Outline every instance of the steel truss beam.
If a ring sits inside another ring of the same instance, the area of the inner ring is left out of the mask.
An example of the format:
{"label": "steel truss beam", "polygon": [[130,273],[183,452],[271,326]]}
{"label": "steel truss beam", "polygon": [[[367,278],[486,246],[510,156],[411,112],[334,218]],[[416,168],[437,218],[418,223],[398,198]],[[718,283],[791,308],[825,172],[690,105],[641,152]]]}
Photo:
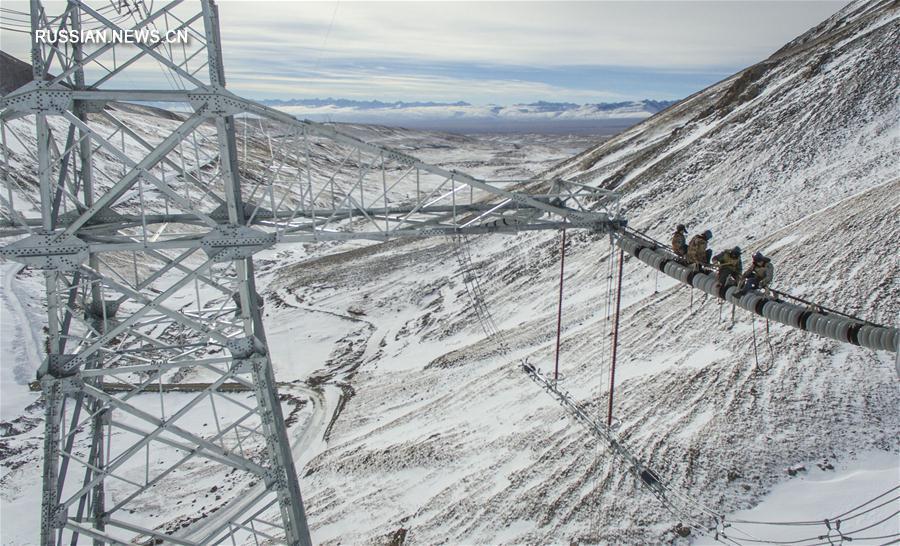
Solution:
{"label": "steel truss beam", "polygon": [[[81,46],[32,42],[33,82],[0,99],[5,192],[0,235],[25,236],[0,248],[0,254],[44,271],[48,312],[48,355],[39,373],[46,406],[43,473],[41,544],[58,545],[88,540],[100,545],[163,541],[181,544],[280,542],[309,545],[311,541],[261,316],[263,303],[256,289],[253,254],[282,242],[357,239],[372,240],[572,228],[606,231],[620,223],[616,194],[559,180],[490,182],[428,163],[329,126],[300,120],[226,91],[215,2],[128,3],[70,0],[55,14],[37,0],[31,0],[31,31],[74,29],[188,30],[192,39],[186,44],[107,44],[85,52]],[[218,498],[194,526],[198,509],[170,507],[175,520],[155,521],[151,507],[161,497],[207,494],[211,486],[201,476],[214,476]],[[119,112],[147,102],[170,104],[175,114],[131,126]],[[116,82],[157,67],[159,88],[123,91]],[[209,384],[198,392],[163,393],[162,384],[185,380]],[[39,191],[31,195],[16,168],[36,165]],[[10,152],[11,139],[37,152],[25,159]],[[243,384],[250,392],[225,389],[224,385]]]}

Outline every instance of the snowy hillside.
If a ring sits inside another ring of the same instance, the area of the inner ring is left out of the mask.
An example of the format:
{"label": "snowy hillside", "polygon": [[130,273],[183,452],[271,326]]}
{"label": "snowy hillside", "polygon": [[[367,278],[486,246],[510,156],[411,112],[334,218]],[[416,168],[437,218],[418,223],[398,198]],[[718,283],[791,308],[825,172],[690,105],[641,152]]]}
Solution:
{"label": "snowy hillside", "polygon": [[[289,433],[302,449],[296,461],[314,542],[322,544],[653,544],[679,541],[709,544],[644,490],[601,445],[520,370],[524,357],[546,372],[553,367],[560,257],[559,235],[552,232],[474,238],[468,245],[486,293],[487,304],[510,350],[482,333],[451,240],[287,245],[257,255],[266,326],[278,382],[299,381],[308,397]],[[620,191],[629,224],[665,240],[676,222],[687,223],[691,233],[711,227],[715,249],[736,245],[773,256],[778,288],[883,324],[896,324],[900,306],[898,247],[900,236],[900,10],[891,2],[852,5],[776,55],[559,164],[554,162],[583,148],[583,141],[477,139],[359,126],[348,130],[431,161],[486,177],[518,178],[542,172]],[[867,351],[773,324],[768,346],[762,323],[739,311],[731,325],[731,309],[691,293],[634,260],[626,260],[614,410],[619,438],[667,482],[720,513],[758,520],[819,520],[836,515],[899,485],[900,403],[893,353]],[[16,367],[3,366],[2,488],[4,543],[31,544],[39,513],[41,410],[20,384],[32,374],[40,331],[40,274],[3,263],[3,354],[16,354]],[[561,352],[562,386],[603,420],[609,386],[609,242],[602,235],[568,232]],[[845,523],[856,544],[881,544],[900,531],[891,504]],[[737,543],[825,536],[825,525],[806,528],[738,526],[728,531]],[[146,507],[155,524],[166,530],[192,509],[167,502],[169,497],[215,504],[189,485]],[[35,200],[31,168],[19,153],[16,199]],[[144,134],[178,122],[122,112]],[[322,148],[316,164],[341,161]],[[756,370],[754,328],[763,368]],[[35,134],[22,121],[21,135]],[[10,341],[26,336],[26,348]]]}
{"label": "snowy hillside", "polygon": [[[280,272],[271,286],[290,305],[340,311],[363,309],[373,331],[351,383],[354,394],[330,432],[327,450],[310,462],[304,481],[317,540],[356,542],[378,538],[413,543],[540,543],[603,542],[639,544],[673,540],[677,520],[619,470],[619,464],[518,370],[517,360],[526,356],[546,370],[552,365],[559,239],[549,235],[525,235],[510,239],[480,239],[473,247],[494,317],[515,349],[505,358],[494,357],[492,342],[471,342],[480,335],[446,243],[430,241],[378,248],[313,262]],[[621,191],[631,224],[664,239],[677,221],[687,223],[692,232],[709,226],[716,233],[713,248],[739,245],[771,254],[776,264],[778,287],[877,322],[896,324],[900,303],[897,281],[900,196],[898,173],[898,9],[885,2],[859,14],[854,4],[810,39],[695,96],[549,172]],[[772,371],[756,373],[751,317],[738,313],[730,329],[730,311],[697,297],[691,314],[689,293],[663,278],[655,295],[653,271],[627,261],[616,409],[622,439],[670,482],[724,513],[773,502],[779,519],[831,517],[896,486],[900,402],[891,353],[872,353],[772,324],[771,350],[760,340],[760,358]],[[604,415],[607,389],[606,242],[580,233],[570,237],[562,361],[566,388]],[[859,540],[898,533],[896,520],[883,510],[846,524]],[[788,498],[808,498],[830,474],[847,492],[801,506],[769,493],[790,485]],[[795,530],[750,527],[731,531],[733,537],[778,539],[826,535],[825,525],[797,537]],[[863,493],[850,493],[850,477],[870,473]]]}

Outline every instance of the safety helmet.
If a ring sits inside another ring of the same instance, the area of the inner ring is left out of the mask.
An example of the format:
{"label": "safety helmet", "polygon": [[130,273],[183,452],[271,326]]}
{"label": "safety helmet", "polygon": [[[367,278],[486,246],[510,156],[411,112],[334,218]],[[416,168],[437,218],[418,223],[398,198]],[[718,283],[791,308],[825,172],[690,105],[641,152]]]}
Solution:
{"label": "safety helmet", "polygon": [[738,255],[740,255],[742,251],[742,250],[739,246],[735,246],[732,250],[732,253]]}
{"label": "safety helmet", "polygon": [[703,236],[704,238],[708,240],[712,238],[712,232],[708,229],[704,231]]}
{"label": "safety helmet", "polygon": [[676,228],[676,231],[681,232],[685,232],[686,230],[686,226],[683,224],[678,224]]}
{"label": "safety helmet", "polygon": [[752,257],[754,262],[761,262],[765,259],[764,255],[761,254],[761,252],[755,252]]}

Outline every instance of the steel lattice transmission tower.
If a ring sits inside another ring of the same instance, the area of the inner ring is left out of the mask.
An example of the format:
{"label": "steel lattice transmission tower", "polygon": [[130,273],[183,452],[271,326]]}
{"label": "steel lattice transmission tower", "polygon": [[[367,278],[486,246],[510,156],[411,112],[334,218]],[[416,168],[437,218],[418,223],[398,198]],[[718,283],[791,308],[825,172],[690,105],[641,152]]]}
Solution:
{"label": "steel lattice transmission tower", "polygon": [[[260,314],[260,301],[254,285],[253,247],[231,245],[248,215],[242,205],[234,117],[220,102],[225,83],[215,4],[204,0],[178,12],[179,2],[171,2],[152,10],[142,3],[68,2],[61,13],[49,13],[39,1],[31,0],[32,36],[47,30],[179,30],[191,33],[187,45],[109,45],[92,49],[32,41],[33,84],[7,98],[6,110],[36,116],[41,223],[14,251],[26,263],[45,270],[50,351],[40,378],[46,405],[41,543],[56,544],[85,535],[100,543],[129,542],[136,536],[173,541],[168,532],[129,514],[196,470],[199,461],[229,467],[260,484],[234,515],[197,541],[222,541],[234,533],[284,537],[289,544],[311,543]],[[149,61],[157,63],[169,88],[188,88],[203,94],[187,98],[194,111],[160,142],[149,144],[109,113],[109,100],[140,100],[158,90],[107,92],[133,68]],[[154,208],[195,211],[210,232],[203,246],[169,252],[147,227]],[[176,400],[138,396],[177,372],[197,371],[210,386]],[[213,172],[204,173],[198,163],[188,167],[182,151],[200,132],[218,161]],[[221,305],[190,310],[172,299],[183,286],[219,292]],[[194,196],[179,196],[161,176],[175,173],[196,186]],[[215,423],[214,434],[198,434],[198,414]],[[92,248],[92,243],[116,233],[120,238],[113,248]],[[219,205],[214,215],[203,214],[203,195]],[[275,522],[259,517],[276,502],[279,508]],[[142,158],[129,155],[142,140],[146,149]],[[251,394],[234,394],[222,386],[250,388]],[[105,385],[115,382],[124,393],[116,396]],[[114,168],[97,169],[100,161],[116,163]],[[108,118],[102,126],[91,122],[94,116]],[[176,162],[172,171],[152,169]],[[186,48],[178,59],[172,49]],[[157,280],[169,283],[161,293]],[[116,229],[102,229],[112,221]],[[110,170],[120,175],[109,180]]]}
{"label": "steel lattice transmission tower", "polygon": [[[283,407],[299,413],[305,386],[288,385],[279,397],[263,324],[263,302],[257,290],[253,255],[280,242],[441,236],[581,227],[604,232],[620,222],[615,194],[560,180],[493,183],[421,162],[411,155],[368,143],[332,127],[301,121],[226,91],[216,5],[212,2],[68,1],[54,13],[37,0],[29,7],[34,81],[0,99],[4,182],[2,234],[19,238],[0,249],[0,255],[44,271],[47,305],[47,356],[38,374],[46,406],[41,544],[162,542],[183,544],[284,542],[311,544]],[[36,40],[42,31],[65,30],[186,32],[189,41],[84,45]],[[217,500],[206,506],[171,506],[171,499],[208,496],[212,482]],[[167,521],[154,517],[158,503],[167,502]],[[171,103],[173,113],[152,110],[149,103]]]}

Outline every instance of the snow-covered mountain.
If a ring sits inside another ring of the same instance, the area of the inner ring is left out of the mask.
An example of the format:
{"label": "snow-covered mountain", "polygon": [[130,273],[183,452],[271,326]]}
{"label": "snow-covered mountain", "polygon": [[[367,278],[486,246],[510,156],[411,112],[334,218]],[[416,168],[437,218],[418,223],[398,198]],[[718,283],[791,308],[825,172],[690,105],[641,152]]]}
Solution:
{"label": "snow-covered mountain", "polygon": [[[284,296],[283,321],[298,308],[364,311],[371,341],[351,360],[363,362],[348,382],[353,394],[331,430],[326,450],[309,462],[303,482],[317,539],[330,543],[377,541],[414,543],[590,543],[651,544],[677,540],[681,522],[621,470],[621,465],[522,374],[517,362],[525,356],[545,370],[553,366],[559,238],[537,233],[509,239],[484,237],[471,245],[488,292],[488,305],[513,352],[499,358],[496,343],[481,337],[446,242],[428,241],[382,246],[307,262],[278,272],[269,289]],[[619,136],[547,172],[620,191],[631,224],[664,239],[677,222],[714,230],[713,248],[740,245],[773,256],[779,288],[875,321],[896,325],[900,302],[897,242],[900,238],[900,112],[897,101],[900,27],[895,3],[855,3],[771,58],[697,94]],[[739,312],[730,327],[730,311],[694,296],[662,276],[655,291],[655,273],[630,259],[627,263],[615,409],[620,437],[669,483],[722,513],[751,509],[748,519],[824,520],[897,486],[900,419],[894,355],[850,347],[773,324],[767,344],[762,324]],[[566,389],[601,417],[608,392],[607,245],[601,237],[570,233],[563,321],[562,365]],[[788,540],[828,534],[824,527],[736,526],[727,531],[736,540]],[[897,522],[882,510],[843,525],[861,543],[874,544],[898,533]],[[756,370],[755,343],[759,354],[765,374]],[[836,492],[822,483],[843,483]]]}
{"label": "snow-covered mountain", "polygon": [[648,100],[610,103],[582,104],[543,101],[505,106],[491,105],[474,105],[464,102],[451,103],[358,101],[342,99],[297,99],[293,100],[271,100],[263,102],[301,118],[320,121],[372,123],[463,132],[538,132],[607,134],[616,132],[663,110],[676,102]]}
{"label": "snow-covered mountain", "polygon": [[[507,353],[481,331],[450,240],[434,239],[377,244],[337,243],[284,246],[257,255],[268,338],[279,382],[304,381],[318,393],[289,431],[307,446],[297,464],[314,542],[324,544],[607,544],[710,543],[645,491],[604,447],[523,374],[519,363],[524,357],[545,371],[553,367],[561,244],[556,233],[475,238],[468,244],[494,320],[511,350]],[[778,288],[880,323],[896,324],[900,306],[897,242],[900,238],[900,9],[892,2],[855,3],[764,61],[689,98],[608,141],[555,165],[546,164],[564,145],[521,168],[520,173],[538,171],[620,191],[629,223],[664,240],[676,222],[714,230],[713,248],[738,245],[773,256]],[[897,486],[900,420],[894,355],[841,344],[772,323],[768,339],[760,322],[717,306],[631,259],[626,261],[614,411],[620,438],[668,484],[721,513],[759,520],[824,520]],[[568,233],[561,352],[562,385],[595,416],[604,418],[609,387],[608,242],[604,237],[574,230]],[[3,526],[37,520],[29,498],[39,503],[40,408],[32,408],[2,433]],[[496,139],[497,155],[461,136],[420,135],[379,127],[356,127],[356,135],[487,177],[493,168],[512,169],[516,154],[539,155],[539,145],[511,147]],[[843,523],[856,544],[881,544],[900,532],[890,505]],[[826,536],[826,526],[736,526],[727,530],[736,543]],[[27,319],[37,314],[40,275],[25,272],[3,294],[4,308]],[[174,505],[162,498],[150,507],[161,529],[191,509]],[[178,122],[124,112],[144,134]],[[33,200],[36,193],[28,166],[18,164],[17,191]],[[164,495],[190,497],[191,491],[168,491]],[[330,161],[324,147],[315,163]],[[764,369],[757,371],[754,346]]]}
{"label": "snow-covered mountain", "polygon": [[433,119],[466,117],[471,118],[528,119],[586,119],[645,118],[663,110],[678,101],[659,101],[649,100],[608,103],[582,104],[540,101],[533,103],[504,106],[491,105],[479,106],[460,101],[453,103],[427,102],[403,102],[361,101],[329,98],[323,99],[266,100],[261,102],[301,117],[331,116],[337,120],[341,118],[380,117],[386,119],[421,118]]}

